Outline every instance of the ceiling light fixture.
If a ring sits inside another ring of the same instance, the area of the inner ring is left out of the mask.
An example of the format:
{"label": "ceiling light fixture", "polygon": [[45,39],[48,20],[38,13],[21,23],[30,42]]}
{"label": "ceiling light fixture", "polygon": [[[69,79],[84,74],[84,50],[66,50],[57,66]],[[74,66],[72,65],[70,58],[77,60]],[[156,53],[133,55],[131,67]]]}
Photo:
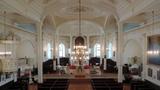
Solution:
{"label": "ceiling light fixture", "polygon": [[78,29],[78,35],[75,39],[75,46],[73,47],[74,49],[73,53],[72,51],[73,57],[70,58],[73,59],[79,62],[77,63],[81,66],[82,65],[82,61],[86,60],[90,57],[88,56],[89,54],[87,51],[87,47],[85,45],[85,41],[83,37],[82,36],[81,29],[82,29],[81,25],[82,27],[82,20],[81,22],[82,18],[82,17],[81,13],[83,12],[81,5],[81,0],[79,0],[78,5],[79,3],[78,10],[78,26],[79,24]]}

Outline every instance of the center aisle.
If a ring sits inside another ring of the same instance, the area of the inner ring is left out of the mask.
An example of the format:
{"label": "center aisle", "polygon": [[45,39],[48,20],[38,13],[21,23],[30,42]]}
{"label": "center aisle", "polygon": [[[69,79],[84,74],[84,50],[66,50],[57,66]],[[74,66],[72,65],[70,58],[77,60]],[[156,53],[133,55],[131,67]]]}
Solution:
{"label": "center aisle", "polygon": [[92,88],[91,83],[89,79],[71,79],[70,82],[68,90],[92,90]]}

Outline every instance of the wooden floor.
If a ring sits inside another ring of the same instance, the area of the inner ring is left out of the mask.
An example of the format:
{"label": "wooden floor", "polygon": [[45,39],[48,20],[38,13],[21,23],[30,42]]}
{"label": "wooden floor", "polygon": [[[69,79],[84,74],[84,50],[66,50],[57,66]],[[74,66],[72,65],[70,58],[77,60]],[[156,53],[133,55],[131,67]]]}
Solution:
{"label": "wooden floor", "polygon": [[[92,88],[91,84],[90,79],[71,79],[70,82],[68,90],[92,90]],[[38,90],[37,87],[37,85],[35,84],[31,84],[30,86],[29,84],[29,89],[27,90]],[[128,84],[124,84],[123,89],[124,90],[130,90],[130,85]]]}
{"label": "wooden floor", "polygon": [[[70,80],[70,82],[68,90],[92,90],[92,88],[91,83],[89,79],[74,79]],[[130,90],[130,85],[126,84],[124,84],[123,89],[124,90]]]}
{"label": "wooden floor", "polygon": [[68,90],[92,90],[92,87],[89,79],[71,79],[70,82]]}
{"label": "wooden floor", "polygon": [[[100,75],[89,75],[84,77],[78,78],[73,75],[63,74],[62,75],[55,73],[57,74],[46,74],[44,75],[44,79],[56,79],[61,78],[62,80],[62,78],[66,79],[70,79],[69,81],[69,85],[68,90],[92,90],[92,88],[90,80],[94,78],[107,78],[105,79],[110,78],[118,79],[117,78],[117,74],[111,73],[103,73]],[[130,90],[130,85],[126,84],[124,84],[123,89],[124,90]],[[37,90],[37,87],[30,85],[30,86],[29,90]]]}

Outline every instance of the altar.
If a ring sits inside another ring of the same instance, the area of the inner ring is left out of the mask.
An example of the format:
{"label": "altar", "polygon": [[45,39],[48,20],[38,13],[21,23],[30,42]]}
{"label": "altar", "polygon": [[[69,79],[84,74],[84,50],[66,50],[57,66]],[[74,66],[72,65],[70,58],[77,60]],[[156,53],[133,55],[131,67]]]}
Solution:
{"label": "altar", "polygon": [[64,73],[59,72],[55,73],[50,73],[44,74],[44,79],[55,79],[59,78],[63,79],[61,78],[66,79],[85,79],[100,78],[114,78],[116,79],[118,77],[116,73],[105,73],[101,71],[100,66],[91,66],[87,65],[83,66],[83,67],[82,71],[78,71],[77,68],[78,70],[77,66],[73,65],[67,65],[69,66],[65,66],[63,67],[62,65],[62,67],[65,72],[66,73],[62,72]]}
{"label": "altar", "polygon": [[[80,66],[75,66],[73,65],[68,67],[70,68],[67,70],[69,70],[69,74],[70,74],[76,77],[84,77],[88,76],[92,74],[99,75],[101,75],[101,71],[99,66],[93,66],[85,65],[81,67]],[[82,70],[79,69],[81,68]]]}

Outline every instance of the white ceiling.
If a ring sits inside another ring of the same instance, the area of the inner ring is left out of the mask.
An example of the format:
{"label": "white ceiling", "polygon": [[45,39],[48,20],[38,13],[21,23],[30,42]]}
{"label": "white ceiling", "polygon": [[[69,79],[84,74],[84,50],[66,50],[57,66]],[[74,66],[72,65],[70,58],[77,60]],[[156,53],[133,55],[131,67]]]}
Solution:
{"label": "white ceiling", "polygon": [[68,36],[72,35],[75,36],[79,36],[80,34],[83,35],[87,36],[87,35],[91,36],[95,36],[104,34],[104,31],[102,27],[95,23],[87,21],[82,21],[81,24],[81,30],[79,30],[79,22],[77,21],[70,21],[68,22],[63,24],[58,27],[57,26],[58,35],[64,36]]}
{"label": "white ceiling", "polygon": [[89,18],[93,18],[102,16],[106,16],[117,12],[116,11],[114,4],[112,3],[108,0],[81,0],[81,8],[79,8],[79,0],[57,0],[57,1],[47,6],[46,13],[49,12],[49,13],[54,15],[55,16],[70,18],[74,17],[78,17],[79,11],[80,9],[82,16],[82,17]]}
{"label": "white ceiling", "polygon": [[80,0],[0,0],[0,11],[7,11],[9,15],[8,16],[13,22],[30,23],[34,23],[39,22],[44,19],[45,16],[50,16],[49,22],[52,22],[53,27],[57,28],[68,22],[75,21],[79,19],[78,16],[78,11],[81,10],[83,20],[97,24],[97,26],[99,25],[103,28],[104,28],[108,18],[112,15],[116,18],[117,21],[126,22],[133,22],[140,23],[145,22],[146,16],[149,17],[147,13],[153,10],[154,9],[159,9],[160,0],[81,0],[82,4],[81,5],[81,9],[80,10],[79,5],[78,1]]}

